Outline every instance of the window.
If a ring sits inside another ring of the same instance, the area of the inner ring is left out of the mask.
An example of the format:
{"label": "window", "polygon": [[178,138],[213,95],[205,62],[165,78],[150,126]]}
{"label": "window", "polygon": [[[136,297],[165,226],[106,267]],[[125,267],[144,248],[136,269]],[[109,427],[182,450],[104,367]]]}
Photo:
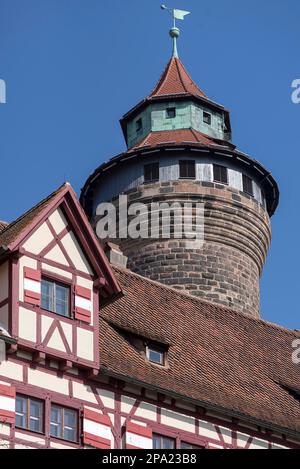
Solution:
{"label": "window", "polygon": [[252,179],[245,175],[243,175],[243,192],[244,192],[252,196],[253,196],[253,183]]}
{"label": "window", "polygon": [[215,165],[213,166],[214,174],[214,181],[217,182],[225,184],[228,184],[228,173],[227,168],[219,165]]}
{"label": "window", "polygon": [[44,406],[42,401],[25,396],[17,395],[16,398],[16,419],[15,423],[16,427],[32,431],[42,433],[43,431],[43,422]]}
{"label": "window", "polygon": [[153,434],[153,449],[169,449],[167,450],[175,449],[175,440],[171,438],[166,437],[161,435],[155,434]]}
{"label": "window", "polygon": [[70,409],[55,405],[51,405],[51,412],[50,433],[52,437],[54,437],[69,441],[76,442],[78,438],[78,411]]}
{"label": "window", "polygon": [[159,163],[151,163],[153,164],[148,164],[144,166],[144,182],[149,182],[158,181],[159,179]]}
{"label": "window", "polygon": [[204,112],[203,113],[203,122],[207,124],[207,125],[211,125],[212,117],[210,113]]}
{"label": "window", "polygon": [[171,119],[176,117],[176,108],[174,107],[170,108],[167,108],[166,113],[166,115],[167,119]]}
{"label": "window", "polygon": [[189,179],[195,179],[196,175],[196,170],[195,161],[187,160],[181,160],[183,161],[179,161],[180,173],[180,178]]}
{"label": "window", "polygon": [[42,308],[46,310],[66,317],[70,317],[70,308],[69,304],[70,300],[70,288],[62,284],[46,279],[42,279],[42,298],[41,300]]}
{"label": "window", "polygon": [[187,450],[198,449],[205,449],[201,446],[200,446],[184,442],[181,442],[181,449]]}
{"label": "window", "polygon": [[147,345],[146,350],[146,355],[149,362],[163,366],[165,365],[165,352],[161,347],[154,345]]}
{"label": "window", "polygon": [[142,130],[143,126],[142,122],[142,118],[139,118],[136,122],[136,132],[140,132]]}

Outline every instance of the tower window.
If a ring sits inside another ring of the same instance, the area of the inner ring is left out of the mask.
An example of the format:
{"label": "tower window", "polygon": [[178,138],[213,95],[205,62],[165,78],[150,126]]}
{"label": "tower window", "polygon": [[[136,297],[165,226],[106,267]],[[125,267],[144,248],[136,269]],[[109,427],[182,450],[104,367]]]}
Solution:
{"label": "tower window", "polygon": [[253,180],[247,176],[243,174],[243,192],[244,192],[252,196],[253,196]]}
{"label": "tower window", "polygon": [[228,171],[226,167],[219,165],[215,165],[213,166],[214,176],[214,181],[220,183],[224,184],[228,184]]}
{"label": "tower window", "polygon": [[195,179],[196,177],[196,168],[195,161],[193,160],[181,160],[183,161],[179,161],[180,177],[180,178],[185,179]]}
{"label": "tower window", "polygon": [[212,119],[212,117],[210,113],[204,112],[203,113],[203,122],[207,124],[207,125],[211,125]]}
{"label": "tower window", "polygon": [[139,118],[136,122],[136,132],[140,132],[141,131],[143,127],[142,118]]}
{"label": "tower window", "polygon": [[167,120],[168,119],[172,119],[176,117],[176,108],[174,107],[170,108],[167,108],[166,113]]}
{"label": "tower window", "polygon": [[144,168],[144,182],[151,182],[158,181],[159,179],[159,163],[157,162],[158,163],[153,163],[145,165]]}
{"label": "tower window", "polygon": [[146,347],[146,356],[149,362],[159,365],[164,366],[165,364],[165,351],[160,347],[152,344],[148,344]]}
{"label": "tower window", "polygon": [[41,298],[42,308],[46,310],[57,314],[66,317],[70,317],[70,288],[67,286],[57,282],[43,278],[42,281],[42,291]]}

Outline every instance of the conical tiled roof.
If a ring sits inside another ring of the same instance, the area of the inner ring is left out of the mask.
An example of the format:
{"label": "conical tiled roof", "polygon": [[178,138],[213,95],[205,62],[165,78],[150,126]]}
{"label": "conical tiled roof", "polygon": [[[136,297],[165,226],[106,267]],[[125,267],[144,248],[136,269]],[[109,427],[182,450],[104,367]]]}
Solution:
{"label": "conical tiled roof", "polygon": [[148,99],[172,95],[177,95],[188,94],[199,97],[206,98],[205,93],[197,86],[188,73],[180,59],[172,57],[168,63],[160,79],[155,88],[148,98]]}

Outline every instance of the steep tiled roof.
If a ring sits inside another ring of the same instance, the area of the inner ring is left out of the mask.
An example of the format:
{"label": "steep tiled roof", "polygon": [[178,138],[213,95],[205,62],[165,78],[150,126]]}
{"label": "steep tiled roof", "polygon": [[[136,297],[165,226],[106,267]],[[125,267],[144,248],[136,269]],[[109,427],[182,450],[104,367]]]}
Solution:
{"label": "steep tiled roof", "polygon": [[165,69],[160,79],[155,88],[148,98],[160,97],[164,96],[175,95],[189,94],[200,97],[206,97],[203,91],[197,86],[188,73],[181,61],[177,58],[172,57]]}
{"label": "steep tiled roof", "polygon": [[[300,392],[300,379],[299,366],[292,364],[292,343],[295,338],[300,337],[298,333],[235,312],[209,303],[143,278],[129,271],[115,269],[116,275],[125,293],[124,297],[113,303],[102,308],[100,315],[100,354],[102,366],[109,372],[138,381],[156,388],[230,411],[237,415],[253,418],[266,423],[266,427],[274,427],[300,432],[300,403],[286,388]],[[169,368],[160,368],[145,361],[143,356],[126,337],[126,331],[164,344],[169,344],[168,360]]]}
{"label": "steep tiled roof", "polygon": [[234,146],[232,144],[212,138],[198,131],[191,129],[185,129],[181,130],[173,130],[152,132],[149,134],[140,142],[129,150],[132,151],[147,146],[151,146],[162,145],[165,143],[172,143],[176,144],[187,143],[197,143],[201,144],[205,146],[220,146],[233,148]]}
{"label": "steep tiled roof", "polygon": [[0,232],[4,230],[4,227],[5,229],[8,225],[8,223],[4,221],[1,221],[0,219]]}
{"label": "steep tiled roof", "polygon": [[63,185],[31,209],[22,215],[17,219],[13,222],[6,226],[0,233],[0,246],[7,246],[14,241],[20,235],[23,230],[27,228],[30,224],[47,206],[57,195],[61,191],[65,189],[65,183]]}

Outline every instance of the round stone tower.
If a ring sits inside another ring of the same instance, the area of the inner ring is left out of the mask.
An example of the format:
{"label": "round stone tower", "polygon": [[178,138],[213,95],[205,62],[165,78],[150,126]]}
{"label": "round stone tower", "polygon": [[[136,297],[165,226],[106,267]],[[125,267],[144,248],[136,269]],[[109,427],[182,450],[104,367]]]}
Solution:
{"label": "round stone tower", "polygon": [[120,195],[127,195],[129,204],[142,203],[149,207],[154,203],[202,203],[204,207],[204,244],[200,248],[192,247],[189,240],[160,237],[144,239],[118,239],[117,243],[128,258],[128,268],[144,276],[210,301],[256,317],[260,315],[260,278],[271,240],[270,218],[274,213],[278,204],[279,194],[277,185],[271,174],[260,163],[238,150],[231,140],[230,114],[224,107],[210,100],[191,78],[177,55],[176,39],[180,30],[170,30],[174,41],[174,53],[155,88],[150,95],[131,110],[120,120],[128,150],[100,166],[88,179],[81,193],[81,203],[95,227],[98,220],[96,214],[98,205],[102,202],[113,201],[116,205]]}

